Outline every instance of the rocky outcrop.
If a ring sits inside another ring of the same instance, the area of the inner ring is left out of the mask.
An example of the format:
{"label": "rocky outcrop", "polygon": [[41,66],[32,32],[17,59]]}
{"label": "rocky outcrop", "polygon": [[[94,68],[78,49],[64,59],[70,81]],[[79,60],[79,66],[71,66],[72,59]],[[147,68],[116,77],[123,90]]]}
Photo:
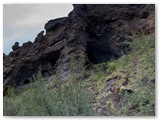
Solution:
{"label": "rocky outcrop", "polygon": [[7,86],[12,86],[16,87],[24,85],[29,83],[29,78],[34,74],[40,71],[44,77],[49,77],[55,74],[56,67],[61,64],[62,78],[65,79],[69,73],[69,61],[71,58],[71,56],[78,57],[80,53],[84,53],[88,59],[88,62],[95,64],[107,61],[111,59],[115,59],[120,56],[119,53],[129,45],[122,43],[126,40],[130,40],[133,31],[140,32],[142,31],[146,34],[154,33],[155,28],[154,24],[155,14],[155,5],[142,5],[144,4],[136,5],[108,5],[100,4],[98,5],[94,4],[88,5],[90,4],[78,5],[74,5],[73,11],[71,11],[67,17],[51,20],[45,25],[46,34],[43,31],[38,34],[33,43],[29,41],[21,46],[20,47],[17,41],[13,47],[12,46],[13,51],[8,54],[10,55],[3,55],[4,64],[3,71],[4,92],[7,88]]}
{"label": "rocky outcrop", "polygon": [[14,51],[18,49],[19,47],[19,43],[17,41],[12,47],[12,48]]}
{"label": "rocky outcrop", "polygon": [[65,24],[67,21],[68,20],[67,17],[63,17],[63,18],[54,19],[49,21],[48,22],[45,26],[45,28],[46,32],[53,31],[57,28],[61,26],[65,25]]}

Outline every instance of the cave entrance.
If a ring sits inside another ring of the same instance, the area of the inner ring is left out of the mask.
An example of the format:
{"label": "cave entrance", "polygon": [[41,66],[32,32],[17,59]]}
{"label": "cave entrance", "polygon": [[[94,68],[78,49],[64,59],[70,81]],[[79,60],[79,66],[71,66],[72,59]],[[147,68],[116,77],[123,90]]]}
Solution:
{"label": "cave entrance", "polygon": [[94,64],[96,64],[108,61],[109,59],[110,61],[110,59],[113,55],[113,54],[109,47],[104,48],[104,45],[97,44],[93,43],[88,43],[87,47],[87,51],[88,57],[91,63],[92,62]]}
{"label": "cave entrance", "polygon": [[56,51],[49,53],[44,56],[43,57],[41,60],[41,72],[44,77],[48,77],[54,74],[55,72],[55,67],[56,63],[60,56],[60,51]]}
{"label": "cave entrance", "polygon": [[[95,18],[94,21],[91,21],[87,29],[88,36],[87,45],[87,50],[88,58],[91,63],[96,64],[108,61],[109,60],[115,55],[114,52],[111,47],[110,44],[107,39],[108,39],[109,36],[106,35],[106,27],[104,27],[104,24],[99,19]],[[99,24],[100,23],[102,24]]]}
{"label": "cave entrance", "polygon": [[20,68],[17,73],[15,77],[16,82],[15,80],[15,86],[22,86],[26,84],[30,83],[30,79],[33,75],[34,74],[38,72],[38,68],[39,64],[38,62],[32,62],[28,63]]}
{"label": "cave entrance", "polygon": [[18,72],[16,76],[15,77],[15,86],[22,86],[26,84],[30,83],[30,78],[35,74],[39,72],[39,69],[41,73],[44,77],[48,77],[54,74],[55,70],[55,65],[57,61],[58,60],[60,55],[60,51],[55,51],[44,55],[37,61],[27,63],[26,65],[21,67]]}

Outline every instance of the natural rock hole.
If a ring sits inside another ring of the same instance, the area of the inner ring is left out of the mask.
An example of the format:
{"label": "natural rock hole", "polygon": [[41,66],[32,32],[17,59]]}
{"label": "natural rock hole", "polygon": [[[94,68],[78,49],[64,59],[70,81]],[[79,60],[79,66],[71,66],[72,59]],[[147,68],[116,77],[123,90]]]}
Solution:
{"label": "natural rock hole", "polygon": [[[102,26],[102,30],[98,28],[100,27],[95,25],[90,25],[90,26],[89,28],[88,26],[88,31],[87,29],[89,39],[87,41],[87,52],[90,63],[91,61],[94,64],[96,64],[108,61],[109,60],[116,57],[116,55],[110,46],[110,43],[108,43],[107,37],[105,33],[105,30]],[[93,26],[95,27],[90,27]]]}
{"label": "natural rock hole", "polygon": [[38,73],[39,70],[44,77],[48,77],[54,74],[55,72],[55,65],[57,61],[58,60],[60,55],[60,51],[55,51],[53,52],[52,52],[48,54],[46,54],[39,59],[38,62],[30,62],[26,64],[27,65],[21,67],[17,73],[16,77],[15,78],[16,82],[15,86],[20,86],[30,83],[30,78],[34,75],[32,74]]}
{"label": "natural rock hole", "polygon": [[44,57],[43,55],[43,58],[41,60],[41,72],[44,77],[48,77],[54,74],[55,72],[55,65],[60,56],[60,51],[53,51],[55,52],[51,52],[47,54],[46,53]]}
{"label": "natural rock hole", "polygon": [[112,55],[112,52],[108,50],[104,50],[100,48],[103,46],[99,46],[93,43],[94,44],[89,44],[87,47],[87,51],[88,57],[91,63],[92,62],[94,64],[96,64],[108,61]]}

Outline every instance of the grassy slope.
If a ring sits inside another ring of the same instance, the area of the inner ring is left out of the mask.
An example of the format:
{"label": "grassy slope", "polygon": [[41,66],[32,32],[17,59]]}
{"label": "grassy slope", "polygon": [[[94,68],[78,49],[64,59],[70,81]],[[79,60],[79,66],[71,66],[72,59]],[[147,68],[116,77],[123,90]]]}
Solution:
{"label": "grassy slope", "polygon": [[21,93],[17,93],[14,89],[10,89],[8,95],[4,97],[4,115],[21,115],[61,115],[150,115],[155,115],[155,61],[154,59],[155,55],[155,51],[154,38],[151,34],[150,36],[138,37],[134,37],[132,42],[129,43],[132,50],[117,60],[107,62],[102,64],[94,65],[92,69],[84,71],[83,66],[84,61],[78,62],[79,66],[72,64],[72,76],[68,82],[64,84],[61,83],[57,74],[56,79],[49,83],[41,76],[37,76],[33,78],[34,82],[30,86],[30,87],[21,91]]}
{"label": "grassy slope", "polygon": [[113,61],[109,61],[108,63],[104,64],[103,63],[103,67],[105,64],[107,67],[105,74],[101,73],[100,79],[97,75],[98,82],[97,83],[98,94],[97,99],[97,113],[100,115],[125,115],[123,116],[130,115],[154,115],[155,113],[155,44],[154,40],[155,41],[154,37],[151,34],[150,36],[136,37],[135,36],[133,40],[130,44],[131,49],[132,49],[127,55],[123,55],[122,57],[117,60]]}

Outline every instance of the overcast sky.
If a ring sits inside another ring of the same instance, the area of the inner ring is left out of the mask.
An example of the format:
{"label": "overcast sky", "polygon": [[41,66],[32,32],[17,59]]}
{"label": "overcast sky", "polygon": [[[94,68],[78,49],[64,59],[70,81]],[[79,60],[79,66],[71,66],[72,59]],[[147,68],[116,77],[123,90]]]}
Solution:
{"label": "overcast sky", "polygon": [[67,16],[70,11],[72,11],[73,7],[71,4],[22,4],[5,4],[3,8],[4,11],[3,16],[3,51],[6,55],[7,54],[11,51],[12,51],[12,46],[17,40],[21,45],[25,42],[30,41],[34,41],[35,38],[40,31],[44,30],[44,27],[45,23],[51,19]]}

